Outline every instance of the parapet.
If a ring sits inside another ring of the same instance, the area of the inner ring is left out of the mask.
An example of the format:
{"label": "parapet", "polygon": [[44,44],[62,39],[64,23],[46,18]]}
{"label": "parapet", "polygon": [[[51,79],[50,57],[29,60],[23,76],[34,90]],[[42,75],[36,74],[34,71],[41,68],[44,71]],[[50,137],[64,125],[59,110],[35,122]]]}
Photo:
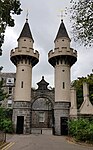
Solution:
{"label": "parapet", "polygon": [[[16,65],[15,60],[13,62],[13,59],[16,59],[17,61],[17,58],[24,57],[28,58],[32,60],[34,61],[35,58],[36,62],[40,61],[39,60],[39,52],[38,51],[33,49],[34,48],[29,48],[29,49],[26,47],[22,47],[20,50],[17,46],[17,48],[11,50],[10,57],[11,61]],[[35,64],[33,65],[33,61],[32,64],[33,67]],[[32,59],[32,58],[33,58],[34,59]]]}
{"label": "parapet", "polygon": [[48,59],[49,63],[53,66],[55,66],[55,63],[52,62],[55,61],[55,60],[60,58],[63,59],[64,59],[66,56],[69,61],[69,59],[73,61],[72,62],[70,65],[72,65],[76,62],[77,58],[77,51],[71,48],[68,49],[67,47],[63,47],[59,48],[60,47],[53,49],[55,50],[50,50],[48,54]]}
{"label": "parapet", "polygon": [[67,51],[65,47],[62,47],[61,51],[59,48],[56,48],[54,51],[52,50],[49,51],[48,56],[49,60],[51,57],[59,56],[60,55],[64,55],[62,56],[67,55],[77,57],[77,51],[71,48],[68,50]]}

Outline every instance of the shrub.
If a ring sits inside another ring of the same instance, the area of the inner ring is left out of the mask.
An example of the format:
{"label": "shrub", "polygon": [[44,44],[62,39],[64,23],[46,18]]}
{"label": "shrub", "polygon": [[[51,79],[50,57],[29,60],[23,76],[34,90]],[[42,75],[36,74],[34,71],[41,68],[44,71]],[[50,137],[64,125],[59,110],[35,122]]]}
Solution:
{"label": "shrub", "polygon": [[89,121],[88,119],[81,119],[83,118],[75,120],[70,120],[69,123],[69,133],[71,136],[76,138],[76,140],[85,141],[83,142],[87,141],[91,141],[92,143],[93,139],[93,121]]}

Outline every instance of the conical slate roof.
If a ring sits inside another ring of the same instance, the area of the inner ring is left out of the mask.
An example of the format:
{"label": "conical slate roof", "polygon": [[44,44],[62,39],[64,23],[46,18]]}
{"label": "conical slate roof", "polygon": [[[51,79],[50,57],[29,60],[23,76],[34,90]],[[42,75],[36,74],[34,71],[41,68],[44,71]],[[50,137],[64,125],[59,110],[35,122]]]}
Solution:
{"label": "conical slate roof", "polygon": [[33,41],[34,42],[31,32],[28,22],[27,18],[23,28],[21,33],[18,39],[20,39],[22,37],[27,37],[32,39]]}
{"label": "conical slate roof", "polygon": [[63,21],[62,19],[60,26],[56,37],[55,40],[59,38],[60,38],[64,37],[69,38],[70,41],[70,39],[68,35],[67,31],[63,22]]}

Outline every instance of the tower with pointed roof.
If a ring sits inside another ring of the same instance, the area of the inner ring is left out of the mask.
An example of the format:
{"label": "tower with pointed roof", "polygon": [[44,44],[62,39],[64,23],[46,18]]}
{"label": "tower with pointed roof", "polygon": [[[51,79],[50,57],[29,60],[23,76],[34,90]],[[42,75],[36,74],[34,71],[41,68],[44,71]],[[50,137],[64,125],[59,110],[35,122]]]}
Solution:
{"label": "tower with pointed roof", "polygon": [[64,131],[67,135],[66,131],[67,132],[66,128],[66,123],[69,118],[70,102],[70,69],[72,65],[76,62],[77,58],[77,53],[75,49],[70,48],[70,43],[71,41],[69,37],[63,21],[62,19],[61,22],[61,23],[56,37],[54,41],[55,45],[55,46],[54,50],[51,50],[48,54],[48,60],[50,64],[54,67],[55,75],[55,98],[54,115],[54,120],[55,120],[54,124],[55,130],[55,134],[60,135],[64,134]]}
{"label": "tower with pointed roof", "polygon": [[33,49],[33,45],[34,41],[32,36],[28,21],[28,19],[27,18],[21,33],[18,39],[18,47],[12,50],[11,51],[10,58],[13,63],[16,67],[16,75],[15,92],[14,100],[13,113],[13,120],[16,134],[17,133],[22,133],[27,134],[25,133],[30,133],[31,119],[31,95],[32,77],[32,69],[39,61],[39,55],[38,51]]}

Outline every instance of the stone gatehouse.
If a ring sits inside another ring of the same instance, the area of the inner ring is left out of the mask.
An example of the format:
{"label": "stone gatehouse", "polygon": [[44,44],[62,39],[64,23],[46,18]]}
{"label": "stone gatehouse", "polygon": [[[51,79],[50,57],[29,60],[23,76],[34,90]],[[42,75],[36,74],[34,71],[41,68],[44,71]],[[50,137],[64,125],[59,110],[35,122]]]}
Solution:
{"label": "stone gatehouse", "polygon": [[[68,133],[68,122],[69,118],[73,118],[73,117],[77,118],[79,114],[85,114],[87,109],[87,113],[93,115],[93,107],[91,103],[89,101],[88,93],[88,89],[86,84],[84,84],[84,101],[79,111],[77,111],[76,92],[75,88],[71,87],[71,68],[77,60],[77,51],[70,47],[70,44],[71,40],[68,34],[63,21],[62,19],[60,25],[58,32],[54,41],[54,48],[48,52],[48,61],[54,68],[54,86],[53,90],[48,88],[49,83],[46,82],[43,76],[40,82],[37,83],[38,87],[37,89],[33,89],[32,86],[32,72],[33,68],[39,61],[39,53],[36,49],[35,51],[33,45],[34,44],[34,40],[29,26],[28,20],[26,17],[26,21],[19,37],[17,41],[18,41],[18,46],[10,51],[10,58],[12,62],[16,67],[16,72],[15,77],[12,78],[13,73],[8,75],[10,76],[6,82],[5,88],[7,87],[9,90],[10,98],[8,102],[9,102],[9,106],[13,98],[13,121],[15,132],[21,134],[29,134],[34,132],[34,128],[36,130],[38,129],[41,133],[46,131],[43,129],[51,130],[53,134],[58,135],[67,135]],[[1,78],[4,79],[5,77],[0,73]]]}
{"label": "stone gatehouse", "polygon": [[30,132],[34,130],[32,129],[53,128],[54,120],[54,111],[53,113],[54,107],[54,89],[49,89],[48,87],[49,83],[46,82],[43,76],[41,80],[41,81],[37,83],[38,87],[37,89],[33,89],[32,87],[31,92],[32,93],[31,96],[32,96],[31,99],[32,99],[31,102],[14,102],[14,108],[13,119],[16,131],[14,132],[19,133],[32,133]]}

